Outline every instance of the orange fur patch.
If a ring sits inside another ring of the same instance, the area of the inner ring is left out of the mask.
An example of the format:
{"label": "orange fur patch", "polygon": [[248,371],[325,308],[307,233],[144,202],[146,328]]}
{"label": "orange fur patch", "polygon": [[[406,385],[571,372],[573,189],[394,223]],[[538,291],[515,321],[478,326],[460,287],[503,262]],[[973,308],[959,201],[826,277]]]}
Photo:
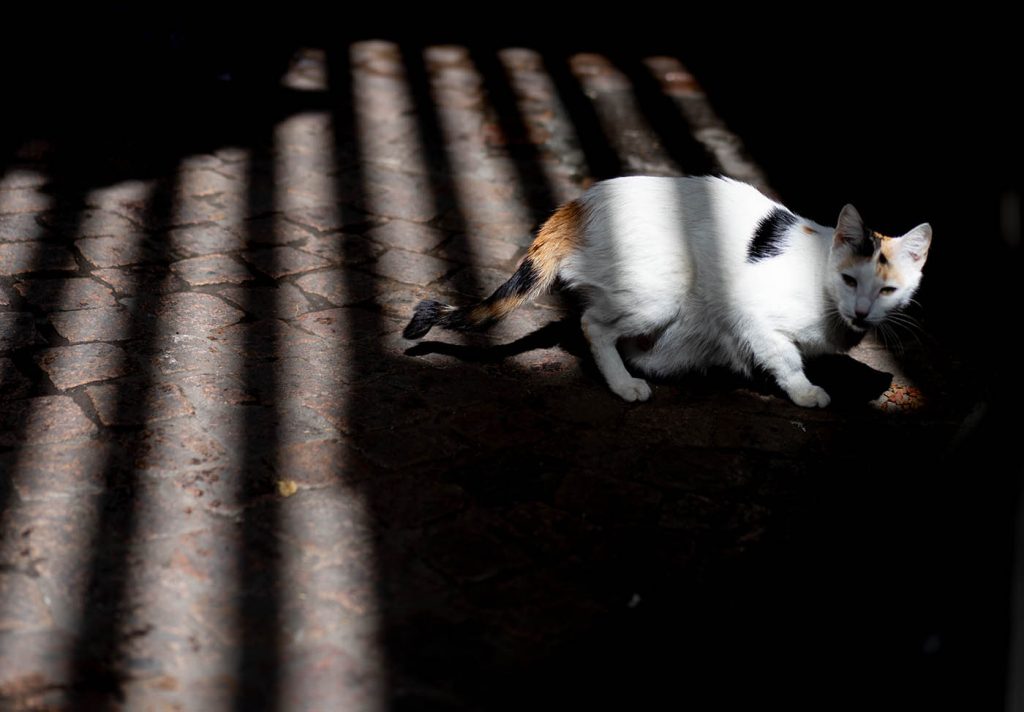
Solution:
{"label": "orange fur patch", "polygon": [[561,261],[579,247],[582,243],[585,212],[583,205],[577,201],[572,201],[560,207],[542,226],[527,253],[527,257],[531,259],[544,280],[554,273]]}
{"label": "orange fur patch", "polygon": [[522,303],[523,299],[512,296],[494,301],[483,308],[486,309],[486,316],[493,320],[500,320],[513,311]]}
{"label": "orange fur patch", "polygon": [[473,324],[480,324],[492,320],[496,315],[497,310],[495,308],[497,304],[483,302],[471,308],[467,316],[467,321]]}
{"label": "orange fur patch", "polygon": [[880,258],[876,266],[876,272],[879,278],[887,282],[902,282],[899,272],[894,268],[896,253],[896,243],[894,238],[879,235],[880,249]]}
{"label": "orange fur patch", "polygon": [[806,225],[802,228],[806,235],[816,235],[817,231],[813,228],[810,226]]}

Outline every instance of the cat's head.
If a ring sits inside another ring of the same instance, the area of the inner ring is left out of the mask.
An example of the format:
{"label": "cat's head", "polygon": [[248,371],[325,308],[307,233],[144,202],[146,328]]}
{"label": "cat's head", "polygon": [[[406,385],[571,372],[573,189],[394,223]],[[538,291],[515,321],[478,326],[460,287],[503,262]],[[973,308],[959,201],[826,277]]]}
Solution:
{"label": "cat's head", "polygon": [[932,228],[927,222],[898,237],[889,237],[866,229],[857,210],[849,203],[841,210],[831,247],[828,290],[832,293],[841,318],[854,330],[864,331],[880,323],[894,310],[906,306],[920,283],[922,268],[926,260],[932,236]]}

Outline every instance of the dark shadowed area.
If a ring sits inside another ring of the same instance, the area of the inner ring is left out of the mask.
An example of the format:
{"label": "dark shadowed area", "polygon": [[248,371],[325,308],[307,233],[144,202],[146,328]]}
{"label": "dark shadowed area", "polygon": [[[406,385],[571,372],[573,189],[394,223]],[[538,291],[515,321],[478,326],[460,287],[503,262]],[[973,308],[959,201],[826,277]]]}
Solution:
{"label": "dark shadowed area", "polygon": [[[598,704],[626,709],[870,709],[1008,710],[1024,698],[1014,534],[1019,516],[1019,461],[1012,446],[1021,384],[1011,336],[1020,299],[1021,109],[1011,107],[1010,37],[967,21],[957,30],[984,34],[984,49],[966,53],[946,37],[851,27],[808,38],[700,17],[669,29],[653,12],[587,25],[506,7],[463,18],[473,31],[421,14],[342,21],[313,5],[277,6],[247,20],[191,7],[142,11],[117,3],[55,21],[36,11],[12,19],[0,55],[8,85],[0,147],[0,707],[7,709],[466,710],[558,709]],[[873,228],[892,235],[928,220],[936,235],[912,323],[807,369],[834,397],[826,410],[796,408],[767,380],[714,372],[656,384],[650,403],[628,405],[607,391],[588,354],[573,296],[554,294],[522,309],[486,336],[432,332],[420,343],[400,337],[417,301],[473,302],[510,276],[541,220],[597,180],[621,174],[722,174],[750,181],[807,217],[828,225],[852,201]]]}

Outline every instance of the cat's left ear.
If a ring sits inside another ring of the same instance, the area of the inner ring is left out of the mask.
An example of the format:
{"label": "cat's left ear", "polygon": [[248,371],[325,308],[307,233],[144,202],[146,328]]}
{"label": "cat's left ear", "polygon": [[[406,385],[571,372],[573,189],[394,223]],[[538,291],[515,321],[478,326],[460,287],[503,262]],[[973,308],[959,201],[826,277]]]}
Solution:
{"label": "cat's left ear", "polygon": [[862,219],[856,208],[851,204],[846,204],[842,209],[837,221],[836,234],[836,238],[845,242],[854,243],[861,241],[864,237],[865,232]]}
{"label": "cat's left ear", "polygon": [[932,237],[932,227],[927,222],[912,229],[896,241],[901,254],[906,256],[918,269],[922,267],[927,257]]}
{"label": "cat's left ear", "polygon": [[840,212],[835,231],[833,243],[834,247],[838,248],[845,245],[852,249],[856,253],[870,255],[873,247],[865,232],[863,221],[859,213],[852,204],[846,204]]}

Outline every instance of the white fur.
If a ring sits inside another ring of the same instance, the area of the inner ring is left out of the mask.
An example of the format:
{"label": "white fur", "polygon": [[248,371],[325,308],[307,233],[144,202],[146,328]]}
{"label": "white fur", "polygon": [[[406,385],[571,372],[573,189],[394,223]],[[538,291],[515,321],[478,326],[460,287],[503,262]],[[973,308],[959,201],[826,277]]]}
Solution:
{"label": "white fur", "polygon": [[[583,291],[587,305],[581,320],[597,364],[612,390],[626,400],[646,400],[651,392],[646,382],[631,375],[625,364],[642,375],[661,376],[720,364],[747,375],[755,365],[767,369],[796,404],[809,407],[824,406],[831,400],[825,391],[809,381],[803,371],[802,356],[838,350],[828,326],[837,309],[848,324],[855,316],[855,303],[835,266],[848,254],[849,246],[830,229],[801,218],[788,231],[782,254],[748,263],[747,248],[761,220],[779,205],[751,186],[723,178],[624,177],[596,184],[581,198],[587,215],[582,248],[562,262],[559,275],[570,287]],[[910,285],[891,297],[880,297],[867,272],[875,273],[868,260],[858,281],[870,303],[870,320],[880,321],[890,309],[906,304],[918,283],[931,228],[919,227],[928,234],[907,241],[905,270],[911,274]],[[628,337],[653,338],[654,346],[645,351],[630,343]]]}

